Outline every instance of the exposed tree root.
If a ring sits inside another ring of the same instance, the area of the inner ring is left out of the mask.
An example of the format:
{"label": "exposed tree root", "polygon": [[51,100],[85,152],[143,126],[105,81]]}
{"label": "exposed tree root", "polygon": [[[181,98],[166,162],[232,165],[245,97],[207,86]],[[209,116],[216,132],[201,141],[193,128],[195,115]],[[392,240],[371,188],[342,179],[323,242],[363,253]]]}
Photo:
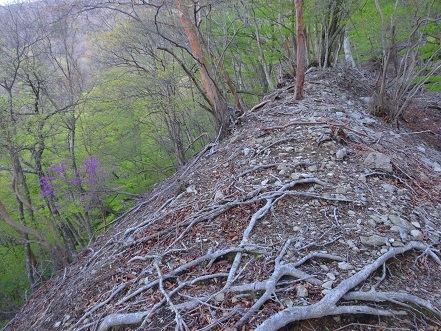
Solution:
{"label": "exposed tree root", "polygon": [[285,309],[264,321],[255,331],[266,331],[277,330],[292,322],[314,318],[318,318],[331,315],[350,314],[367,314],[385,316],[405,315],[408,313],[403,310],[398,311],[381,309],[361,305],[349,306],[338,306],[337,303],[343,298],[352,299],[363,298],[363,300],[372,302],[387,301],[394,303],[408,300],[426,309],[430,307],[431,312],[441,318],[441,313],[428,302],[420,298],[406,294],[395,292],[384,295],[380,293],[373,292],[368,295],[364,295],[360,292],[347,293],[366,279],[389,259],[413,249],[425,251],[428,247],[424,244],[419,242],[411,242],[403,247],[392,248],[372,263],[367,265],[361,270],[349,278],[345,280],[333,289],[328,292],[319,302],[306,307],[293,307]]}
{"label": "exposed tree root", "polygon": [[[314,184],[326,187],[328,184],[316,178],[304,178],[293,181],[281,186],[268,185],[232,201],[222,200],[220,204],[203,208],[190,217],[150,235],[135,239],[135,234],[162,221],[167,216],[185,209],[185,207],[172,207],[179,197],[171,201],[167,200],[151,218],[127,230],[123,236],[133,239],[124,247],[142,244],[158,236],[166,237],[172,235],[162,251],[133,256],[128,263],[147,263],[151,265],[135,279],[130,281],[132,285],[144,280],[145,285],[137,286],[123,295],[116,296],[126,287],[121,285],[114,288],[105,301],[89,309],[76,325],[114,299],[116,307],[154,289],[161,296],[148,310],[131,313],[115,313],[107,315],[98,327],[98,331],[105,331],[115,326],[140,324],[145,328],[151,321],[151,315],[166,307],[173,312],[175,329],[188,331],[191,327],[186,319],[190,310],[208,309],[214,314],[207,325],[215,326],[228,314],[231,318],[229,326],[238,329],[243,328],[253,320],[259,311],[264,310],[270,301],[277,300],[278,293],[285,292],[293,283],[302,282],[319,290],[320,295],[325,294],[319,301],[305,305],[292,306],[270,316],[257,327],[258,331],[276,330],[296,321],[342,314],[368,314],[382,316],[393,316],[406,315],[409,311],[424,311],[441,318],[441,312],[427,300],[411,294],[391,291],[377,291],[377,283],[368,293],[355,289],[375,273],[378,268],[383,267],[383,276],[380,282],[384,280],[386,270],[385,265],[388,260],[411,250],[420,250],[424,256],[430,257],[441,266],[439,252],[420,242],[411,242],[403,247],[392,248],[372,262],[331,289],[322,290],[323,281],[313,274],[300,270],[308,261],[317,259],[346,262],[346,258],[330,253],[312,249],[313,245],[320,247],[333,243],[339,238],[338,234],[333,234],[328,242],[310,243],[297,249],[297,253],[306,249],[310,251],[293,262],[283,261],[295,238],[288,240],[276,256],[270,254],[272,250],[253,243],[250,236],[258,221],[270,213],[281,200],[289,196],[298,196],[323,200],[333,200],[339,202],[351,202],[348,200],[325,197],[305,191],[294,190],[297,186]],[[256,205],[261,206],[252,214],[243,232],[241,241],[234,247],[213,252],[211,248],[204,254],[178,266],[167,269],[162,263],[166,256],[171,257],[175,251],[186,250],[180,246],[186,236],[200,223],[214,219],[236,207]],[[269,264],[274,266],[269,276],[252,283],[240,282],[241,277],[253,260],[252,254],[264,255]],[[218,303],[230,297],[242,297],[248,295],[256,298],[246,309],[237,307],[230,311],[224,310]],[[187,294],[185,289],[202,283],[211,285],[194,297]],[[212,269],[217,260],[228,264],[228,269],[216,273],[216,268]],[[188,276],[194,268],[203,272],[192,276]],[[153,279],[149,280],[145,275],[147,269],[149,273]],[[360,301],[377,305],[360,304]],[[380,303],[389,303],[389,306],[378,305]],[[397,305],[401,310],[394,309]]]}
{"label": "exposed tree root", "polygon": [[[368,314],[382,316],[391,316],[406,315],[408,310],[421,308],[429,311],[437,317],[441,317],[441,312],[429,302],[417,296],[398,292],[377,292],[374,288],[369,292],[349,291],[364,281],[391,258],[413,249],[421,250],[428,254],[429,249],[425,244],[418,242],[411,242],[403,247],[393,248],[331,290],[317,303],[307,306],[297,306],[285,309],[264,321],[256,330],[263,331],[276,330],[292,322],[332,315],[347,314]],[[121,300],[119,304],[129,299],[150,287],[157,285],[166,298],[150,310],[135,313],[119,314],[111,314],[103,320],[98,330],[103,331],[113,326],[139,324],[154,311],[165,303],[170,305],[175,315],[176,324],[179,329],[187,330],[181,311],[191,309],[202,303],[208,302],[212,296],[208,297],[193,298],[181,304],[172,304],[171,297],[184,287],[212,277],[226,277],[227,274],[206,275],[190,282],[183,283],[176,289],[166,294],[162,284],[164,280],[178,274],[203,261],[213,259],[231,252],[237,252],[236,258],[245,251],[237,248],[208,254],[198,259],[180,267],[168,274],[162,276],[159,266],[155,264],[158,274],[158,279]],[[284,254],[291,241],[288,241],[275,260],[275,267],[270,279],[252,284],[246,284],[231,286],[232,281],[227,281],[224,292],[265,291],[260,297],[234,326],[238,328],[251,319],[256,312],[269,300],[275,295],[279,281],[284,276],[304,279],[313,284],[320,284],[321,282],[313,276],[296,269],[308,260],[314,258],[322,258],[340,261],[345,259],[329,254],[314,252],[304,257],[297,262],[285,264],[281,263]],[[405,310],[398,310],[379,308],[363,305],[337,305],[341,300],[349,302],[359,301],[374,302],[389,302],[405,308]],[[269,208],[271,200],[256,215],[256,219]],[[237,270],[237,264],[233,263],[232,271]],[[231,279],[235,272],[230,273],[227,278]]]}

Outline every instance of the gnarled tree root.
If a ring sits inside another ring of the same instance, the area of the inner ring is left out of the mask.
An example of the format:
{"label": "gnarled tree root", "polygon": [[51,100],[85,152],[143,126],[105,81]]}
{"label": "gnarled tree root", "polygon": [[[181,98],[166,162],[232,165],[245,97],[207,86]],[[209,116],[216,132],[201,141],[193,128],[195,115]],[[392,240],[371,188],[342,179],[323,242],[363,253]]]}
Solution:
{"label": "gnarled tree root", "polygon": [[[407,315],[406,310],[385,310],[362,305],[350,306],[338,306],[337,304],[342,298],[347,299],[356,298],[358,293],[361,299],[360,292],[349,293],[349,291],[365,280],[388,260],[393,257],[413,249],[425,251],[429,248],[421,242],[411,242],[403,247],[393,248],[349,278],[345,280],[333,289],[328,292],[320,301],[312,305],[304,307],[296,306],[285,309],[265,320],[255,331],[270,331],[277,330],[293,322],[332,315],[347,314],[369,314],[383,316]],[[425,300],[418,297],[409,295],[404,293],[393,293],[374,295],[374,291],[371,296],[364,295],[363,300],[375,302],[378,301],[389,301],[395,303],[401,300],[408,300],[411,298],[413,303],[430,309],[436,316],[441,317],[441,312]]]}

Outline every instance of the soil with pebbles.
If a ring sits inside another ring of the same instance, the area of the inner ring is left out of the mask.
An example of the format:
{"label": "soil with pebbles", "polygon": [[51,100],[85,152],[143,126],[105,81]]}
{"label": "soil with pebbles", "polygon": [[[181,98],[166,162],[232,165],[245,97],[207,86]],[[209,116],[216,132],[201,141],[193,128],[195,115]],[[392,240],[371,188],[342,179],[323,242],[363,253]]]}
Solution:
{"label": "soil with pebbles", "polygon": [[[180,307],[193,298],[210,298],[181,312],[181,317],[189,329],[233,330],[235,324],[258,300],[263,291],[221,292],[236,255],[236,251],[192,265],[192,261],[216,251],[247,245],[253,248],[244,253],[232,286],[263,282],[271,276],[276,258],[281,257],[281,263],[296,263],[312,252],[331,255],[337,258],[311,258],[298,268],[311,277],[294,282],[287,277],[277,290],[239,330],[253,330],[270,316],[286,308],[314,304],[340,283],[393,248],[402,247],[412,241],[423,242],[439,253],[441,242],[441,163],[439,127],[403,126],[398,130],[369,115],[365,81],[343,72],[334,71],[308,72],[304,100],[294,102],[291,86],[286,86],[265,97],[260,106],[248,111],[224,141],[211,145],[170,178],[156,186],[138,205],[114,222],[114,227],[105,234],[73,264],[42,286],[4,330],[98,330],[105,317],[117,313],[126,314],[151,310],[169,292],[171,301],[149,314],[139,329],[160,330],[174,329],[177,322],[172,308]],[[410,251],[394,258],[358,286],[356,290],[404,291],[430,302],[437,310],[441,309],[441,265],[417,251]],[[333,316],[293,323],[285,328],[292,330],[440,330],[441,321],[436,315],[412,306],[406,316],[386,317],[355,314]],[[278,197],[267,214],[258,219],[244,242],[244,234],[254,216],[266,203],[259,198],[295,181],[297,185]],[[210,274],[220,276],[186,286],[174,297],[170,293],[184,282]],[[148,286],[160,273],[164,276],[181,267],[182,271],[154,286]],[[413,105],[419,113],[430,114],[434,109],[431,102]],[[136,330],[139,325],[124,325],[118,330]],[[387,309],[394,306],[376,302],[372,306]],[[404,118],[416,120],[409,112]],[[424,131],[428,138],[424,140],[419,131]],[[291,242],[281,254],[288,238]]]}

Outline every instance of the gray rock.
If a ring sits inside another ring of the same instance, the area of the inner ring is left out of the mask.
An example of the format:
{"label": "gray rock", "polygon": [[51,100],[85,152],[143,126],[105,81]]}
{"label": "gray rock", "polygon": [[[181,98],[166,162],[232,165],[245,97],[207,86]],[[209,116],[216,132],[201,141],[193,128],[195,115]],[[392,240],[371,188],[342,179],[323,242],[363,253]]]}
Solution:
{"label": "gray rock", "polygon": [[196,186],[195,185],[191,185],[186,188],[186,192],[192,194],[197,194]]}
{"label": "gray rock", "polygon": [[371,125],[375,123],[376,121],[377,120],[367,117],[366,117],[361,120],[362,124],[369,125]]}
{"label": "gray rock", "polygon": [[421,227],[420,223],[418,221],[414,221],[410,223],[415,227],[415,228],[420,229]]}
{"label": "gray rock", "polygon": [[341,187],[337,187],[335,192],[338,194],[345,194],[347,192],[346,189],[347,188]]}
{"label": "gray rock", "polygon": [[414,228],[412,224],[406,220],[396,215],[392,214],[388,216],[388,218],[391,222],[391,223],[404,229],[408,231],[409,232]]}
{"label": "gray rock", "polygon": [[368,105],[372,105],[374,101],[373,98],[374,97],[360,97],[360,100],[364,103]]}
{"label": "gray rock", "polygon": [[348,153],[347,154],[347,149],[344,147],[340,149],[336,152],[336,159],[339,160],[345,159],[343,158],[346,157]]}
{"label": "gray rock", "polygon": [[322,287],[325,289],[330,289],[328,290],[332,289],[333,285],[334,282],[331,280],[329,281],[327,281],[322,284]]}
{"label": "gray rock", "polygon": [[370,236],[360,236],[361,243],[368,246],[380,246],[384,245],[388,243],[388,239],[385,237],[377,235],[374,235]]}
{"label": "gray rock", "polygon": [[408,231],[400,226],[395,225],[391,227],[391,231],[397,232],[399,233],[402,240],[404,241],[408,241]]}
{"label": "gray rock", "polygon": [[303,298],[308,296],[309,295],[308,290],[305,285],[301,285],[297,286],[297,297]]}
{"label": "gray rock", "polygon": [[351,112],[353,111],[349,112],[349,116],[357,120],[360,120],[362,118],[361,114],[357,112]]}
{"label": "gray rock", "polygon": [[339,262],[338,264],[338,268],[342,270],[351,270],[355,269],[354,266],[347,262]]}
{"label": "gray rock", "polygon": [[223,302],[225,298],[225,293],[221,292],[222,293],[219,293],[214,296],[214,300],[218,302]]}
{"label": "gray rock", "polygon": [[381,185],[384,191],[392,193],[396,190],[396,187],[395,186],[390,184],[385,183]]}
{"label": "gray rock", "polygon": [[421,241],[425,238],[424,237],[423,233],[419,230],[415,230],[417,229],[410,231],[411,236],[416,240]]}
{"label": "gray rock", "polygon": [[399,240],[397,240],[393,242],[392,245],[394,247],[403,247],[404,245],[405,244],[401,241]]}
{"label": "gray rock", "polygon": [[225,196],[221,190],[220,190],[216,191],[216,192],[214,196],[214,201],[219,201],[224,199],[225,197]]}
{"label": "gray rock", "polygon": [[336,278],[336,276],[332,273],[327,273],[326,275],[328,279],[332,280],[333,282]]}
{"label": "gray rock", "polygon": [[390,157],[384,154],[377,152],[372,152],[367,155],[367,156],[364,161],[365,165],[372,169],[388,172],[392,172],[393,171]]}
{"label": "gray rock", "polygon": [[325,272],[329,271],[329,267],[325,265],[320,265],[320,268],[325,271],[327,271]]}

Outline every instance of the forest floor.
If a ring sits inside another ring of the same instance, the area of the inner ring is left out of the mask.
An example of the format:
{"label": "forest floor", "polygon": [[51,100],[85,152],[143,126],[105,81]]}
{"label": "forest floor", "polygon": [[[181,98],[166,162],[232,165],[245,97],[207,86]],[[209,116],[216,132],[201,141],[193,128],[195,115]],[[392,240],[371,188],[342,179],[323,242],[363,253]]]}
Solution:
{"label": "forest floor", "polygon": [[441,112],[438,94],[421,94],[405,117],[406,121],[399,130],[369,115],[364,99],[368,82],[354,74],[336,71],[316,72],[307,75],[305,100],[294,101],[290,85],[275,91],[243,116],[241,122],[224,141],[210,144],[172,177],[154,187],[139,204],[115,221],[112,229],[103,235],[71,265],[39,289],[5,330],[250,330],[441,330]]}

